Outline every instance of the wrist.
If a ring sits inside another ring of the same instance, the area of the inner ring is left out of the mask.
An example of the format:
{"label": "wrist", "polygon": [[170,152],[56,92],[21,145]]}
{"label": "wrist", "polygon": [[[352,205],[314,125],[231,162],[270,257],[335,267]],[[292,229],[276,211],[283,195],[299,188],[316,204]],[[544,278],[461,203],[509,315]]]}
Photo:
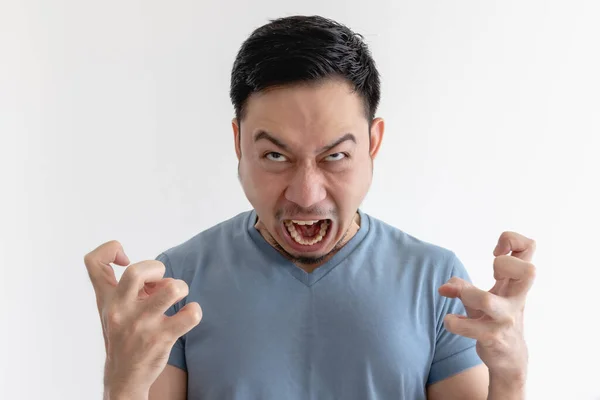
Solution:
{"label": "wrist", "polygon": [[150,387],[140,383],[136,378],[130,377],[128,378],[118,377],[119,374],[110,366],[108,359],[105,364],[104,377],[104,395],[103,400],[148,400]]}
{"label": "wrist", "polygon": [[114,387],[106,387],[103,400],[148,400],[149,395],[148,391],[139,391],[127,390]]}
{"label": "wrist", "polygon": [[489,393],[488,400],[494,400],[498,399],[507,400],[521,400],[525,399],[526,373],[523,371],[514,371],[501,373],[490,371],[489,376]]}

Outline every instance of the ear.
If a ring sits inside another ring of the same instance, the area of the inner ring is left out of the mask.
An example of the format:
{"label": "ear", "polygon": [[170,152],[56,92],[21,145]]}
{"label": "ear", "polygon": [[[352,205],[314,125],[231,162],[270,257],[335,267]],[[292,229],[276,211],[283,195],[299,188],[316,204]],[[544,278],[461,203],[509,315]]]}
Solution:
{"label": "ear", "polygon": [[238,159],[238,162],[241,158],[241,142],[240,133],[241,131],[237,118],[233,118],[232,122],[232,126],[234,138],[235,151]]}
{"label": "ear", "polygon": [[370,154],[372,159],[375,159],[379,151],[384,134],[385,124],[383,118],[375,118],[372,122],[370,132]]}

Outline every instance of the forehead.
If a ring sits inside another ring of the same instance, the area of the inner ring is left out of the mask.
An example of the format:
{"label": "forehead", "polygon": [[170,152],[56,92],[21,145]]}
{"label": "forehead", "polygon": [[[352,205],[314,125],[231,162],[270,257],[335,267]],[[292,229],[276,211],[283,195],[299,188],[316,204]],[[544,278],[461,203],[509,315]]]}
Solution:
{"label": "forehead", "polygon": [[242,124],[242,132],[251,133],[243,136],[249,137],[259,130],[264,130],[289,144],[302,147],[321,146],[347,133],[353,133],[358,140],[368,132],[368,123],[362,98],[354,92],[349,84],[340,80],[329,79],[316,83],[283,86],[268,89],[262,92],[252,94],[247,102],[245,115]]}

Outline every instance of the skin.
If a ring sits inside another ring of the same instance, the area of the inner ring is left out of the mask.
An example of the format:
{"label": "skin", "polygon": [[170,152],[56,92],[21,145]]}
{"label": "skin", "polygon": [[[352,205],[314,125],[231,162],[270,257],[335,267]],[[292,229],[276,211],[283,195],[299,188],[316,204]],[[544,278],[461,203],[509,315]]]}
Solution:
{"label": "skin", "polygon": [[[384,132],[384,121],[378,117],[370,124],[365,116],[364,103],[346,82],[330,79],[316,84],[279,87],[253,95],[248,100],[245,116],[240,123],[234,119],[232,125],[236,152],[239,162],[239,178],[245,194],[258,215],[257,228],[266,240],[305,271],[310,272],[325,262],[358,231],[359,225],[357,210],[366,195],[372,182],[373,162],[379,150]],[[304,251],[292,248],[284,236],[284,219],[331,219],[329,238],[318,251]]]}
{"label": "skin", "polygon": [[[297,265],[310,273],[321,265],[356,233],[360,225],[357,210],[371,184],[374,160],[380,148],[384,130],[383,120],[376,118],[369,126],[361,99],[343,81],[329,80],[316,84],[275,88],[249,97],[245,119],[232,122],[241,185],[258,215],[256,227],[265,239]],[[86,255],[84,260],[95,290],[107,349],[107,361],[105,375],[106,397],[112,399],[171,399],[184,400],[186,396],[187,373],[165,363],[172,343],[200,322],[202,311],[198,303],[190,303],[174,317],[165,318],[164,310],[187,293],[187,285],[182,281],[162,278],[163,263],[151,260],[129,266],[118,284],[108,263],[129,265],[120,243],[112,240]],[[453,333],[476,339],[477,351],[484,363],[426,387],[429,400],[488,399],[524,399],[527,363],[527,348],[523,334],[523,316],[526,298],[535,276],[535,267],[531,262],[535,249],[535,241],[515,232],[503,232],[494,250],[493,272],[497,283],[487,292],[454,277],[439,288],[439,295],[462,300],[468,316],[447,315],[444,321],[446,328]],[[290,246],[282,233],[282,220],[311,218],[332,219],[331,237],[316,251],[302,251]],[[349,133],[353,137],[329,148]]]}
{"label": "skin", "polygon": [[[97,305],[102,327],[106,354],[104,378],[105,391],[103,398],[113,400],[138,400],[147,399],[153,385],[156,381],[166,382],[161,377],[164,373],[170,351],[177,339],[188,332],[199,323],[202,317],[201,309],[198,303],[190,302],[170,318],[164,314],[172,304],[184,298],[188,293],[188,286],[184,281],[170,278],[163,278],[166,269],[162,262],[155,260],[149,260],[130,265],[130,261],[119,242],[110,240],[84,256],[84,261],[95,292]],[[110,263],[128,267],[118,282]],[[162,394],[168,386],[163,384],[158,390]]]}
{"label": "skin", "polygon": [[494,250],[493,272],[496,283],[490,290],[484,291],[461,279],[454,277],[439,288],[439,294],[449,298],[459,298],[465,306],[468,316],[447,315],[444,320],[445,327],[450,332],[477,340],[476,348],[478,354],[489,370],[489,390],[488,399],[524,399],[528,359],[528,352],[523,330],[526,299],[535,279],[536,269],[532,262],[537,242],[518,233],[508,231],[502,233]]}

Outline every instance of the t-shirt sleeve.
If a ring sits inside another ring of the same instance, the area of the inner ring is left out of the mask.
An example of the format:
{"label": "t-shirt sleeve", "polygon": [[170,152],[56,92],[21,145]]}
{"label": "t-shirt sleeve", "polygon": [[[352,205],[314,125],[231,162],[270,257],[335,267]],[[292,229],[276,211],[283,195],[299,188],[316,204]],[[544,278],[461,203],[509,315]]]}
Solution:
{"label": "t-shirt sleeve", "polygon": [[[444,327],[443,320],[446,314],[459,314],[466,315],[465,309],[460,299],[456,298],[452,299],[443,297],[444,301],[441,310],[438,314],[437,329],[437,335],[434,355],[428,378],[427,385],[443,380],[474,366],[481,364],[482,362],[476,352],[476,340],[453,334]],[[471,282],[470,278],[463,264],[453,252],[451,258],[453,264],[451,273],[448,278],[455,276]]]}
{"label": "t-shirt sleeve", "polygon": [[[179,368],[187,372],[187,367],[185,353],[185,335],[177,339],[177,340],[172,348],[168,361],[169,364]],[[164,278],[175,278],[173,270],[168,257],[165,253],[162,253],[155,259],[162,262],[165,266],[165,273]],[[181,302],[177,302],[168,309],[164,315],[171,316],[178,312],[182,305]]]}

